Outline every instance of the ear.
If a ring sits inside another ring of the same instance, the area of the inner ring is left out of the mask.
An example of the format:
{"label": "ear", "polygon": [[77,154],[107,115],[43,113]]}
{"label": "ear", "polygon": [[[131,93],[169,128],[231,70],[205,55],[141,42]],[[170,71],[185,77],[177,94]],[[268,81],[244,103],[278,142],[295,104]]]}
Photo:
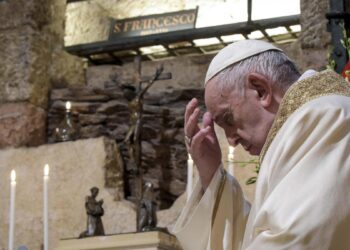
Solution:
{"label": "ear", "polygon": [[273,93],[271,83],[266,77],[260,74],[256,73],[250,73],[248,74],[247,83],[247,89],[253,91],[258,99],[258,100],[262,105],[262,106],[266,108],[270,106],[272,101]]}

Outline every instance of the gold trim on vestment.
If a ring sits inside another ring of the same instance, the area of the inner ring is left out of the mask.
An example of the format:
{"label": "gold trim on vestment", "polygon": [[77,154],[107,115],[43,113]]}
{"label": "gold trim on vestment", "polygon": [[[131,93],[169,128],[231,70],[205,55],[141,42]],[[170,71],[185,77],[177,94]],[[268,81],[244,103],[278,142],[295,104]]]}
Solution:
{"label": "gold trim on vestment", "polygon": [[337,95],[346,96],[350,96],[350,84],[344,80],[341,76],[332,70],[326,70],[305,79],[297,82],[292,85],[287,91],[284,96],[280,104],[280,106],[268,135],[266,141],[260,154],[259,160],[260,164],[261,164],[268,149],[276,135],[286,121],[290,116],[294,112],[303,105],[310,101],[322,96]]}
{"label": "gold trim on vestment", "polygon": [[214,206],[212,216],[212,220],[211,227],[212,229],[216,218],[217,212],[219,205],[223,192],[226,181],[226,174],[225,170],[222,170],[222,176],[220,181],[220,185],[218,189]]}

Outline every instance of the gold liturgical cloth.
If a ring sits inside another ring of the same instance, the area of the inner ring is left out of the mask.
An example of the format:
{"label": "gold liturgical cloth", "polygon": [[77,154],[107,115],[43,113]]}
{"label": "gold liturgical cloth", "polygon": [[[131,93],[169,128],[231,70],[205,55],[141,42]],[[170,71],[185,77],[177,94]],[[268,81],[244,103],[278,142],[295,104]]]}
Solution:
{"label": "gold liturgical cloth", "polygon": [[134,233],[105,236],[91,237],[80,239],[68,239],[59,241],[59,246],[54,250],[98,250],[102,249],[107,250],[161,250],[182,250],[182,249],[175,236],[165,233],[158,231],[154,231],[150,232]]}

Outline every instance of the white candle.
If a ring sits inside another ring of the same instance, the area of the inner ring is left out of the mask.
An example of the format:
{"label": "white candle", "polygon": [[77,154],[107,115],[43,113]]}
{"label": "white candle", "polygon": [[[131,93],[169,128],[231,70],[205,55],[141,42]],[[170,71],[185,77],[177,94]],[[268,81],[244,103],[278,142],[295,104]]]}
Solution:
{"label": "white candle", "polygon": [[11,182],[10,201],[10,205],[9,224],[9,242],[8,247],[9,245],[9,250],[13,250],[14,236],[15,209],[15,202],[16,184],[16,174],[15,170],[12,170],[11,173],[11,178],[10,176]]}
{"label": "white candle", "polygon": [[193,180],[193,161],[190,154],[188,154],[187,167],[187,191],[186,189],[187,193],[187,199],[188,201],[190,197],[192,192]]}
{"label": "white candle", "polygon": [[44,208],[43,220],[44,224],[44,250],[48,250],[49,248],[49,234],[48,229],[49,231],[48,216],[48,190],[49,172],[49,166],[47,163],[44,168],[44,174],[43,178],[44,186],[43,196]]}
{"label": "white candle", "polygon": [[233,164],[234,156],[234,152],[235,150],[233,146],[229,146],[229,152],[227,157],[228,159],[228,173],[232,175],[233,177],[234,175],[234,162]]}
{"label": "white candle", "polygon": [[71,108],[71,102],[67,101],[65,107],[66,105],[66,109],[68,112]]}

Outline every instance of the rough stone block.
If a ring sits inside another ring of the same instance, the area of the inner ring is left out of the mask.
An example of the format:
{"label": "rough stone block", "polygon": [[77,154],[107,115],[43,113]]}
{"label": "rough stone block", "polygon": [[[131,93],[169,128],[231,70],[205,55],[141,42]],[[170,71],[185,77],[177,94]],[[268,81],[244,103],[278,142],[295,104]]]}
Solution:
{"label": "rough stone block", "polygon": [[84,84],[84,64],[81,58],[74,57],[63,51],[64,23],[66,5],[66,1],[62,0],[18,0],[14,1],[5,1],[0,3],[0,46],[7,49],[1,54],[2,62],[0,69],[0,80],[2,84],[0,88],[0,97],[2,102],[13,101],[29,101],[34,104],[46,108],[47,104],[47,94],[49,86],[62,86]]}
{"label": "rough stone block", "polygon": [[69,46],[77,44],[91,43],[108,39],[109,32],[109,28],[110,20],[107,11],[99,4],[93,1],[82,2],[72,3],[67,5],[66,18],[66,28],[65,45]]}
{"label": "rough stone block", "polygon": [[299,43],[294,43],[294,44],[290,46],[286,50],[287,55],[292,55],[294,60],[301,71],[302,72],[309,69],[314,69],[319,71],[324,70],[328,62],[327,56],[327,52],[328,53],[326,49],[301,49],[301,44]]}
{"label": "rough stone block", "polygon": [[107,132],[105,127],[101,125],[88,125],[90,126],[85,126],[80,128],[79,133],[79,137],[82,138],[91,138],[100,136],[102,134],[106,134]]}
{"label": "rough stone block", "polygon": [[87,86],[96,88],[103,89],[107,86],[119,86],[119,84],[125,82],[125,79],[132,78],[133,69],[129,68],[130,69],[124,69],[124,68],[120,66],[108,65],[101,65],[99,66],[92,66],[87,68],[86,72],[86,76]]}
{"label": "rough stone block", "polygon": [[28,103],[9,103],[5,104],[0,104],[0,148],[10,147],[31,146],[36,146],[45,143],[46,121],[46,111],[40,108],[34,106]]}
{"label": "rough stone block", "polygon": [[329,5],[329,1],[325,0],[309,1],[311,0],[301,0],[300,2],[301,14],[300,18],[302,30],[300,35],[299,40],[301,44],[301,48],[306,49],[310,48],[313,49],[325,49],[330,43],[330,34],[327,30],[327,25],[328,21],[325,16],[326,12],[328,11]]}
{"label": "rough stone block", "polygon": [[0,47],[6,48],[6,53],[1,54],[2,62],[0,65],[0,82],[2,83],[0,87],[0,98],[1,102],[28,101],[37,106],[46,107],[47,105],[49,80],[48,69],[50,59],[50,55],[48,47],[48,40],[47,36],[36,31],[28,26],[21,27],[23,28],[12,30],[8,30],[5,32],[0,32]]}
{"label": "rough stone block", "polygon": [[114,114],[115,112],[122,111],[126,111],[128,110],[127,103],[122,101],[115,100],[111,100],[113,101],[110,101],[101,105],[101,107],[97,109],[97,112],[107,114]]}
{"label": "rough stone block", "polygon": [[106,121],[107,117],[106,115],[100,114],[80,114],[79,117],[79,122],[82,126],[96,124],[102,123]]}
{"label": "rough stone block", "polygon": [[64,34],[62,33],[60,38],[62,39],[59,42],[58,49],[54,50],[52,54],[52,63],[50,67],[50,79],[52,86],[56,87],[79,86],[85,85],[85,64],[82,58],[77,57],[69,54],[63,51],[63,38]]}
{"label": "rough stone block", "polygon": [[0,4],[0,29],[6,29],[18,27],[22,26],[27,25],[40,29],[50,21],[50,7],[53,0],[18,0],[14,1],[2,1]]}
{"label": "rough stone block", "polygon": [[52,60],[50,64],[50,76],[51,86],[57,87],[76,86],[80,86],[85,84],[85,63],[82,58],[77,57],[67,53],[64,49],[65,24],[66,10],[67,0],[46,0],[50,5],[50,12],[46,12],[48,16],[51,16],[49,24],[46,28],[50,35],[51,40],[50,44],[52,53]]}

